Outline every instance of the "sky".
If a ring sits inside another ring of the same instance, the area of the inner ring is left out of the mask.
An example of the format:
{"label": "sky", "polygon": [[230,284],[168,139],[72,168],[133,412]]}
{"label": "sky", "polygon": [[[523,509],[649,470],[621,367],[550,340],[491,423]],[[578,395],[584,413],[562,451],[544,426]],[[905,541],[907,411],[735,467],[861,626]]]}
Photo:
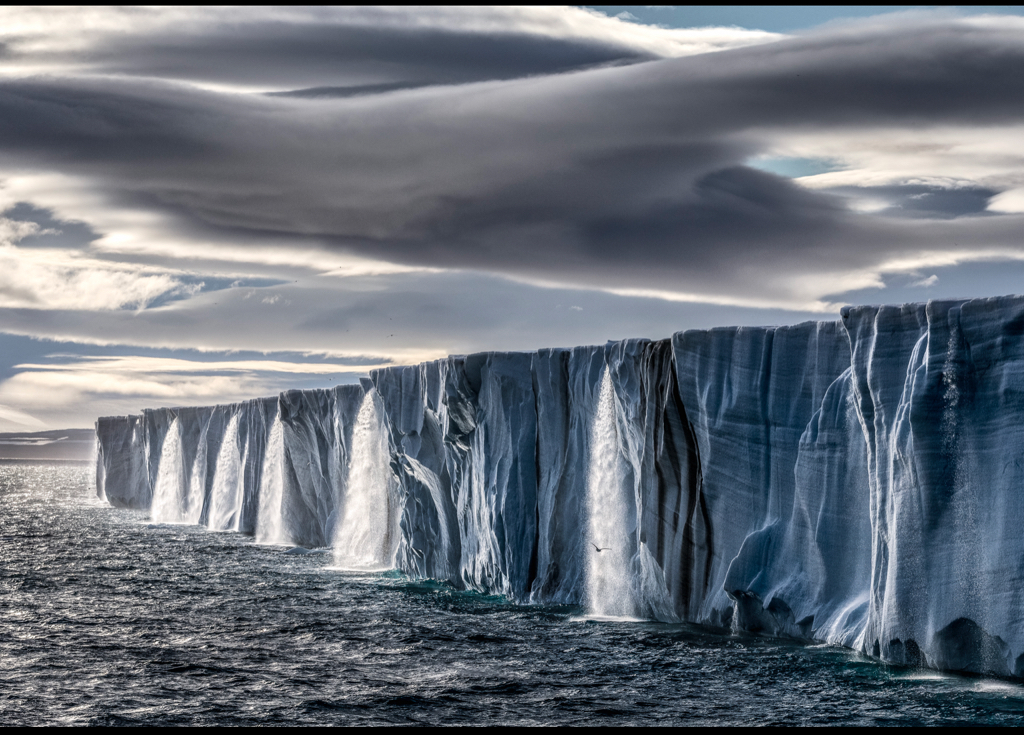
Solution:
{"label": "sky", "polygon": [[662,338],[686,329],[835,319],[841,305],[1000,295],[1024,291],[1024,13],[1019,7],[560,7],[556,8],[0,9],[0,432],[91,427],[97,416],[140,412],[145,407],[226,403],[294,388],[326,387],[356,380],[373,368],[474,352],[595,344],[628,337]]}

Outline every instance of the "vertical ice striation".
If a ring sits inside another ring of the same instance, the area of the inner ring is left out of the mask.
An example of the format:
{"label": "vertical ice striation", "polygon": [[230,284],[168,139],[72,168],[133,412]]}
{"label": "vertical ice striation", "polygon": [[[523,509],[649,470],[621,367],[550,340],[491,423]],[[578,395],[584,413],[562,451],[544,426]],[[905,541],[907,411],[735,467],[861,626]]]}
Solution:
{"label": "vertical ice striation", "polygon": [[98,419],[97,492],[115,505],[149,509],[155,520],[195,523],[253,534],[262,542],[334,547],[339,566],[401,569],[404,573],[528,602],[586,605],[595,616],[679,620],[843,644],[889,661],[966,671],[1024,676],[1024,535],[1024,454],[1024,298],[1005,298],[843,309],[840,320],[779,327],[691,330],[661,341],[637,340],[532,353],[484,353],[374,371],[361,385],[283,393],[278,397],[216,407],[148,410],[137,416]]}
{"label": "vertical ice striation", "polygon": [[885,307],[844,308],[843,319],[852,337],[852,365],[858,409],[864,424],[872,502],[871,525],[873,559],[869,615],[862,645],[885,659],[967,671],[1022,675],[1024,632],[1021,616],[1024,593],[1019,583],[1024,542],[1019,530],[1024,514],[1024,465],[1020,451],[1024,432],[1024,299],[1008,297]]}
{"label": "vertical ice striation", "polygon": [[97,442],[97,472],[96,477],[97,495],[113,505],[120,507],[150,508],[152,500],[151,486],[148,480],[148,444],[146,440],[142,416],[102,417],[96,421]]}

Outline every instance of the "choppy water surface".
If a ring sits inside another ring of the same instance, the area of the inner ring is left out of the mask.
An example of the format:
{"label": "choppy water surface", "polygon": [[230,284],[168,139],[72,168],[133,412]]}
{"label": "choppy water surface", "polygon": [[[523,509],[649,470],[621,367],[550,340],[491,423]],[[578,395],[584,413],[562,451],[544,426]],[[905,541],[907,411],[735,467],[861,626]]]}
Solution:
{"label": "choppy water surface", "polygon": [[442,723],[613,724],[815,724],[1024,723],[1024,687],[1010,683],[886,667],[839,648],[802,646],[763,638],[720,635],[686,626],[584,620],[576,609],[512,606],[498,599],[407,580],[395,574],[353,574],[333,570],[331,554],[294,555],[233,533],[213,533],[191,526],[151,525],[145,513],[116,510],[89,498],[91,468],[0,464],[0,724],[278,724]]}

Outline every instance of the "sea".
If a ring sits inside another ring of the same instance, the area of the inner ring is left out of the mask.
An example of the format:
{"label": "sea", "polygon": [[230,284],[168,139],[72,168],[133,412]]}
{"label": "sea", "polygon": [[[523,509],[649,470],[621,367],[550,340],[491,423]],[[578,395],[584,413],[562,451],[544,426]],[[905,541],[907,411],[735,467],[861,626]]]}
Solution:
{"label": "sea", "polygon": [[112,508],[95,497],[93,470],[87,463],[0,463],[0,725],[681,725],[1024,725],[1024,687],[1019,683],[883,665],[848,649],[680,625],[630,620],[594,620],[580,608],[520,605],[434,581],[410,579],[397,572],[355,573],[336,569],[330,552],[296,553],[286,547],[257,545],[251,537],[185,525],[152,524],[146,512]]}

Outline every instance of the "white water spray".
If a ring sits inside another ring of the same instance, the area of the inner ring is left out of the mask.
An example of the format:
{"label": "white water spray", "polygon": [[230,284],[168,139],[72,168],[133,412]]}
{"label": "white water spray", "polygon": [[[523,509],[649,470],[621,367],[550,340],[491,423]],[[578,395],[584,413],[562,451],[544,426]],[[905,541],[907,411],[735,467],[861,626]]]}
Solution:
{"label": "white water spray", "polygon": [[393,525],[395,498],[393,486],[394,480],[389,464],[389,449],[374,399],[375,391],[368,391],[363,399],[353,431],[352,446],[343,516],[336,529],[334,543],[336,565],[347,569],[370,570],[387,569],[393,567],[397,533]]}
{"label": "white water spray", "polygon": [[586,550],[587,558],[587,603],[590,614],[603,617],[632,617],[637,615],[630,577],[630,534],[627,527],[628,509],[625,484],[620,465],[618,432],[614,391],[609,370],[605,368],[602,378],[596,414],[592,428],[588,480],[587,514],[589,519]]}
{"label": "white water spray", "polygon": [[256,543],[290,545],[291,541],[286,529],[283,516],[284,504],[284,436],[283,425],[279,417],[275,417],[268,439],[261,479],[259,497],[259,507],[256,528]]}
{"label": "white water spray", "polygon": [[182,507],[184,500],[184,474],[182,466],[181,433],[178,419],[174,417],[165,437],[161,452],[151,506],[151,517],[154,522],[163,523],[176,523],[182,521]]}
{"label": "white water spray", "polygon": [[240,455],[238,449],[238,430],[239,418],[237,414],[231,418],[225,432],[218,454],[214,479],[211,494],[211,509],[208,520],[208,526],[215,530],[238,530],[244,493],[243,484],[244,459]]}

